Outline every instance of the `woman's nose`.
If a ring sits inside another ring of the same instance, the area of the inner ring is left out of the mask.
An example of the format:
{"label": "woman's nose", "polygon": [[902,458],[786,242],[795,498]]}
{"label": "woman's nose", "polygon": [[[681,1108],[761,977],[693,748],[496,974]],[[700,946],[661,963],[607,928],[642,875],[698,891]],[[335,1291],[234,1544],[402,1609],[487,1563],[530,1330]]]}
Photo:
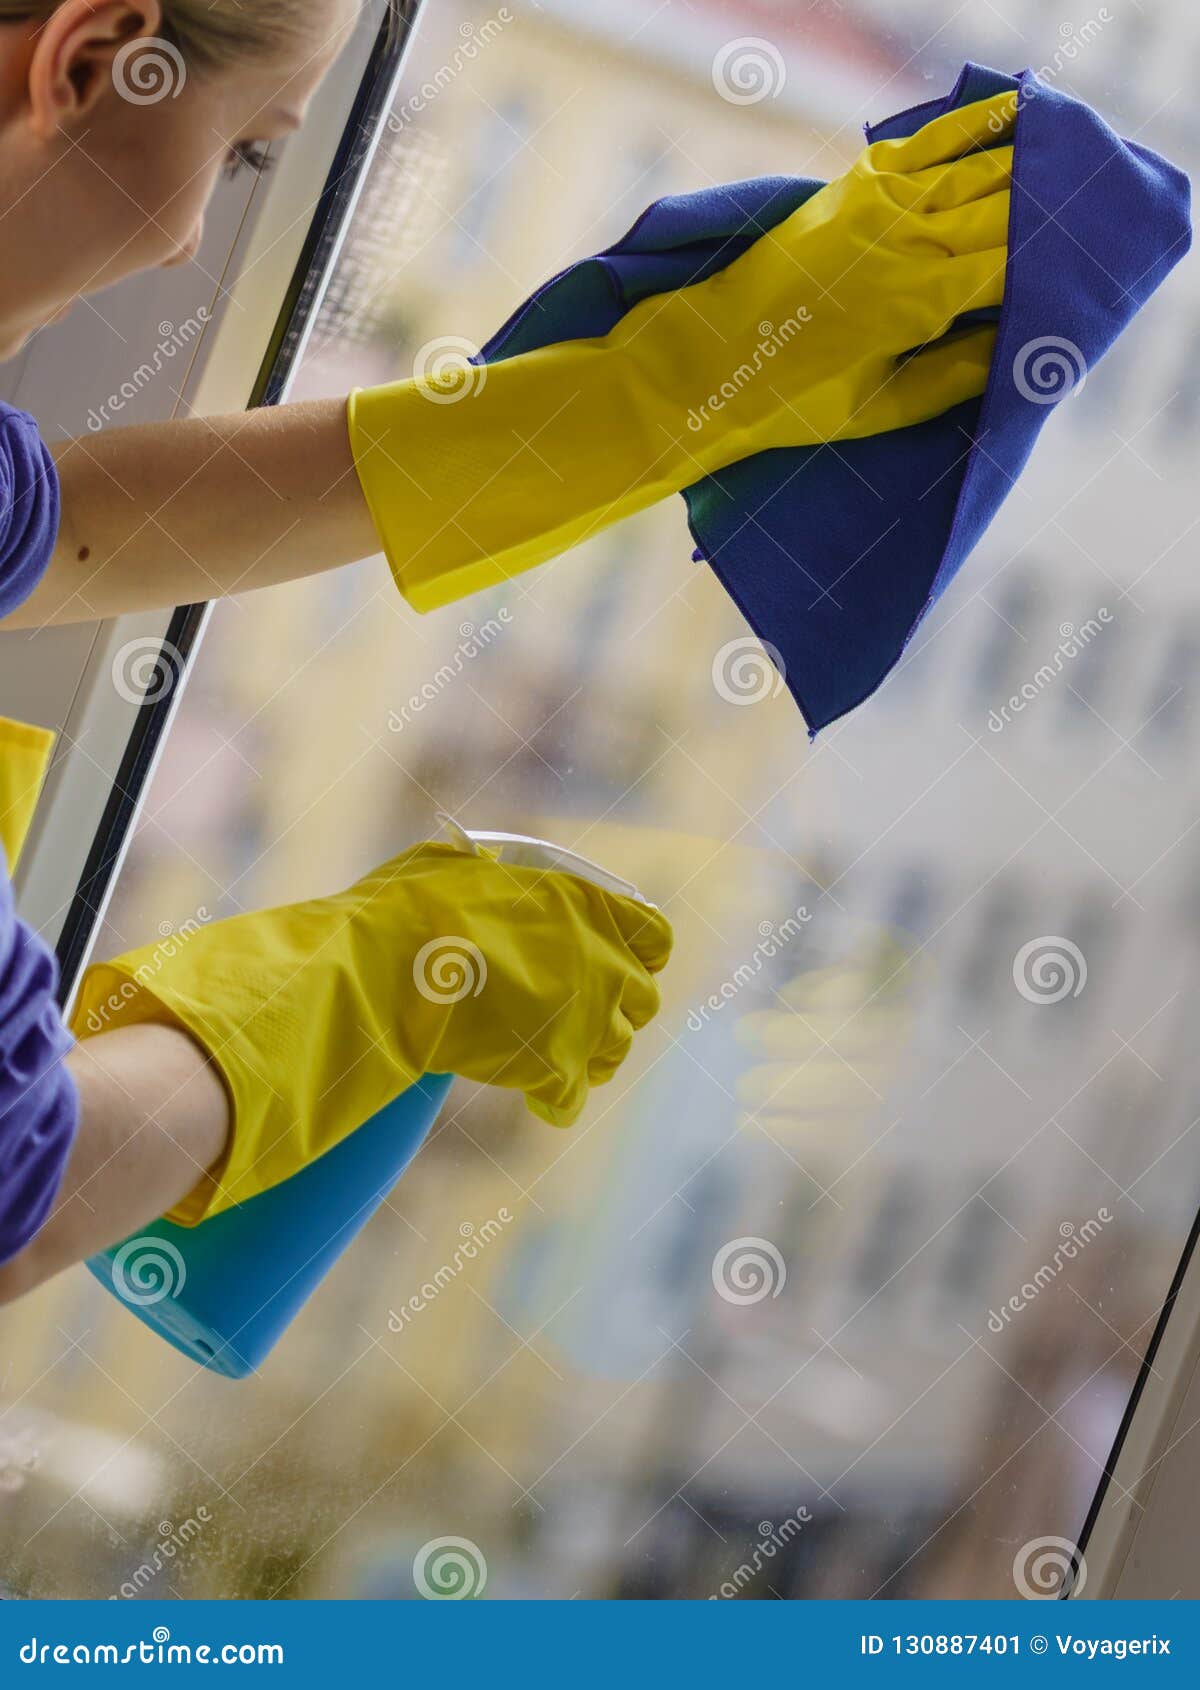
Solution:
{"label": "woman's nose", "polygon": [[164,261],[163,268],[170,268],[189,263],[195,259],[202,241],[204,229],[204,220],[202,216],[196,223],[185,241],[180,244],[172,255]]}

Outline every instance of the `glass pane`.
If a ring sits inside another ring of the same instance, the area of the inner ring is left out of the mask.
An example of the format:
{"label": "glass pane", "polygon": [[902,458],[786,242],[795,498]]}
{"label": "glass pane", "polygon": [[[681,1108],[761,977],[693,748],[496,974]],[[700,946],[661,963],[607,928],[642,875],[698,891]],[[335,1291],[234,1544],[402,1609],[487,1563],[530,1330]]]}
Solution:
{"label": "glass pane", "polygon": [[[1170,286],[1052,425],[1020,488],[881,696],[809,747],[789,699],[728,684],[741,619],[690,551],[680,508],[660,509],[511,587],[426,620],[409,613],[380,562],[219,608],[146,807],[101,947],[113,952],[198,921],[331,890],[436,829],[435,812],[554,838],[625,873],[666,906],[679,931],[662,1017],[571,1135],[541,1127],[509,1095],[459,1086],[437,1136],[257,1378],[238,1387],[195,1371],[77,1273],[5,1316],[0,1537],[9,1577],[37,1596],[414,1597],[414,1557],[436,1538],[466,1538],[488,1563],[487,1597],[1010,1596],[1025,1545],[1077,1537],[1195,1207],[1195,797],[1188,775],[1197,640],[1187,530],[1195,522],[1193,300],[1186,273]],[[304,395],[405,375],[453,335],[478,346],[542,278],[616,238],[651,198],[764,171],[833,175],[855,155],[862,123],[948,89],[963,59],[1037,66],[1186,168],[1198,164],[1196,132],[1173,79],[1194,34],[1182,0],[1046,32],[1041,5],[872,0],[810,7],[549,3],[514,14],[440,0],[429,15],[300,379]],[[396,1315],[441,1270],[438,1294],[417,1318]],[[735,52],[758,89],[712,76]],[[463,1238],[491,1236],[464,1266]]]}

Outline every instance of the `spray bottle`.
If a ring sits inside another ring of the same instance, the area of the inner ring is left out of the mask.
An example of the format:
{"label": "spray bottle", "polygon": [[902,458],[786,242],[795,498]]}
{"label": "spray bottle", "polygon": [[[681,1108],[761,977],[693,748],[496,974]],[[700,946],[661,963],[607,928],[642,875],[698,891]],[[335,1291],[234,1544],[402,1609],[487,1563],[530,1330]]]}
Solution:
{"label": "spray bottle", "polygon": [[[87,1264],[93,1275],[139,1319],[189,1358],[226,1377],[241,1378],[257,1371],[311,1295],[386,1198],[431,1135],[453,1083],[453,1076],[427,1075],[413,1085],[333,1149],[282,1184],[189,1230],[162,1219]],[[467,831],[450,817],[440,815],[452,841],[463,850],[490,855],[512,866],[572,873],[604,889],[651,906],[634,886],[575,853],[538,839],[504,833]]]}

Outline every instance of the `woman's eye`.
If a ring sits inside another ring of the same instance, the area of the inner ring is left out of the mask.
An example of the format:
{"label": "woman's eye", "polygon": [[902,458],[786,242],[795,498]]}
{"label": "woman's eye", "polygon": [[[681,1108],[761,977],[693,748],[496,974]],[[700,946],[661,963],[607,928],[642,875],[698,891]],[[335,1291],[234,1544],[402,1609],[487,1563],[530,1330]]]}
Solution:
{"label": "woman's eye", "polygon": [[273,159],[264,145],[250,142],[239,142],[232,147],[226,168],[226,173],[229,178],[237,177],[244,169],[248,169],[260,176],[270,169]]}

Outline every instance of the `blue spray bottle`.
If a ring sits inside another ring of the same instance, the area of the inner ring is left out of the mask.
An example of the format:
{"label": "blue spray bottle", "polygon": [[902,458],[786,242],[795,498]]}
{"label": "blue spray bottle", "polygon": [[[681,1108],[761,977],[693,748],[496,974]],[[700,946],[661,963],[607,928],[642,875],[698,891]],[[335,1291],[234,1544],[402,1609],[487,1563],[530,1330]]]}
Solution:
{"label": "blue spray bottle", "polygon": [[[282,1184],[189,1230],[162,1219],[87,1264],[94,1276],[138,1318],[193,1361],[233,1379],[256,1372],[306,1302],[403,1175],[431,1134],[453,1084],[452,1076],[424,1076],[331,1151]],[[517,866],[571,872],[609,891],[647,903],[634,886],[574,853],[540,840],[497,832],[470,832],[446,815],[439,817],[458,846]]]}

